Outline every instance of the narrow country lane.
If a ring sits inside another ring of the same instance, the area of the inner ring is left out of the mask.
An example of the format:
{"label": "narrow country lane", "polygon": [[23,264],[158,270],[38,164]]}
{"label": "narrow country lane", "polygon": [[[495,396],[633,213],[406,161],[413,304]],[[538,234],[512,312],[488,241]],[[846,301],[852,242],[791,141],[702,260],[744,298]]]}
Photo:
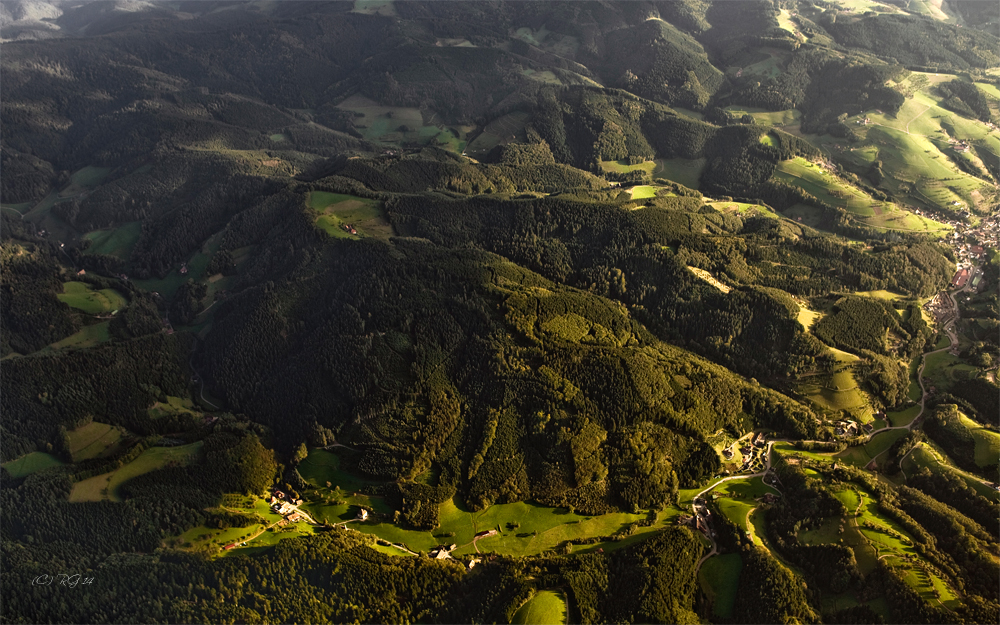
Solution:
{"label": "narrow country lane", "polygon": [[[745,475],[730,476],[720,479],[700,492],[693,499],[692,506],[692,510],[697,517],[697,513],[694,502],[701,498],[704,494],[712,490],[720,484],[728,481],[742,479],[751,479],[755,477],[762,477],[768,473],[771,469],[771,457],[773,442],[768,442],[766,456],[766,469],[762,472]],[[711,544],[711,550],[697,562],[695,570],[696,575],[705,561],[710,557],[717,554],[717,543],[712,536],[706,535]],[[773,486],[767,485],[773,488],[780,493],[778,489]],[[753,508],[751,512],[757,508]]]}

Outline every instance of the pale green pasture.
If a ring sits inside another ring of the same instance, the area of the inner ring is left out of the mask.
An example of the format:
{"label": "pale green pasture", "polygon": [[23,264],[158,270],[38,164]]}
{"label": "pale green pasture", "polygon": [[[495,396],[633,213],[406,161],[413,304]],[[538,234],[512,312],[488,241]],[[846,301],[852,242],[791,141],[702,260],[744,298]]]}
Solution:
{"label": "pale green pasture", "polygon": [[7,462],[2,465],[14,479],[24,477],[38,471],[55,466],[63,466],[65,463],[54,455],[36,451],[25,455],[15,460]]}

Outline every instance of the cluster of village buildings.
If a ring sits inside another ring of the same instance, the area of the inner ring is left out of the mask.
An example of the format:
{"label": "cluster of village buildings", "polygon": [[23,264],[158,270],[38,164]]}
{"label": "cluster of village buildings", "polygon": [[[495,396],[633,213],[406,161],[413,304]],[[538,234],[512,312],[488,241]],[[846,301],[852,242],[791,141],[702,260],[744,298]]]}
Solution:
{"label": "cluster of village buildings", "polygon": [[735,455],[734,447],[740,445],[739,450],[741,454],[742,463],[737,472],[758,471],[763,469],[765,461],[766,447],[766,437],[764,433],[760,432],[750,436],[750,438],[745,440],[741,438],[733,443],[722,451],[723,457],[727,460],[732,460]]}
{"label": "cluster of village buildings", "polygon": [[[835,436],[850,438],[873,432],[873,425],[869,423],[861,423],[851,420],[841,420],[834,423],[835,431]],[[884,413],[876,412],[874,418],[885,418]]]}
{"label": "cluster of village buildings", "polygon": [[303,503],[302,499],[297,500],[293,500],[285,495],[282,491],[275,490],[270,499],[271,510],[284,517],[287,521],[292,523],[300,521],[302,518],[298,511],[297,506]]}

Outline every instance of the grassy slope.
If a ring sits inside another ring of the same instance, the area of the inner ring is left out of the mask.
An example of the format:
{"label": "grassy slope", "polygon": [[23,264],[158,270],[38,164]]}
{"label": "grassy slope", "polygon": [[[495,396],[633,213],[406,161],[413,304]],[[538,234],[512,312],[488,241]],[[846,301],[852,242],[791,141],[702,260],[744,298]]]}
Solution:
{"label": "grassy slope", "polygon": [[55,466],[61,466],[65,464],[62,460],[50,454],[36,451],[30,453],[15,460],[10,461],[2,465],[13,478],[20,478],[41,470]]}
{"label": "grassy slope", "polygon": [[[845,150],[841,156],[864,167],[876,158],[883,160],[883,169],[888,177],[885,187],[925,207],[952,210],[954,200],[967,205],[975,201],[972,192],[983,187],[985,181],[960,170],[950,159],[960,157],[949,145],[949,139],[968,140],[983,148],[981,156],[1000,153],[1000,133],[990,129],[982,122],[967,119],[940,106],[940,96],[935,92],[936,85],[954,79],[955,75],[914,72],[901,84],[903,88],[914,88],[919,83],[926,83],[918,88],[895,115],[870,110],[861,116],[848,118],[847,123],[865,137],[862,145]],[[865,116],[870,119],[871,126],[855,125],[856,120]]]}
{"label": "grassy slope", "polygon": [[[393,235],[392,227],[385,219],[380,203],[374,200],[347,195],[317,191],[309,193],[306,206],[317,212],[316,225],[332,237],[337,238],[354,239],[367,236],[385,239]],[[351,224],[359,234],[353,235],[343,229],[344,224]]]}
{"label": "grassy slope", "polygon": [[112,425],[96,422],[92,422],[84,426],[68,432],[70,453],[74,463],[105,455],[116,446],[123,436],[123,431]]}
{"label": "grassy slope", "polygon": [[141,222],[136,221],[124,224],[116,229],[108,230],[97,230],[89,232],[83,235],[83,239],[92,241],[85,253],[90,254],[101,254],[114,256],[122,260],[128,260],[132,249],[141,236]]}
{"label": "grassy slope", "polygon": [[63,293],[57,295],[59,300],[88,314],[94,315],[116,311],[124,307],[127,302],[126,298],[118,292],[112,289],[104,289],[97,291],[92,290],[88,283],[72,281],[63,283]]}
{"label": "grassy slope", "polygon": [[[368,506],[381,513],[390,514],[391,510],[380,497],[364,495],[358,492],[366,486],[379,483],[361,478],[341,470],[336,454],[319,449],[311,451],[298,470],[305,480],[318,489],[322,495],[344,503],[331,505],[315,500],[303,506],[317,520],[327,519],[331,522],[349,522],[348,527],[364,533],[373,534],[390,542],[406,544],[413,551],[427,551],[445,541],[461,545],[454,554],[459,555],[476,553],[477,548],[472,542],[474,533],[490,529],[499,529],[501,534],[478,541],[478,551],[517,556],[536,554],[554,548],[568,539],[610,535],[632,523],[647,517],[643,514],[615,513],[594,516],[580,515],[561,508],[551,508],[528,502],[495,505],[483,511],[473,512],[454,499],[441,504],[439,514],[440,527],[432,532],[406,529],[390,523],[353,522],[360,505]],[[629,538],[639,539],[670,521],[673,513],[663,513],[655,526],[641,528]],[[586,551],[622,545],[623,541],[609,545],[599,544],[577,547],[575,551]],[[510,530],[507,526],[508,521],[518,523],[519,527]],[[326,482],[331,482],[331,488],[326,488]]]}
{"label": "grassy slope", "polygon": [[567,623],[567,606],[565,600],[560,592],[551,590],[544,590],[538,592],[516,611],[511,622],[516,625],[549,625]]}
{"label": "grassy slope", "polygon": [[82,348],[91,347],[110,340],[109,329],[109,321],[103,321],[103,322],[85,327],[76,333],[57,342],[42,350],[51,349],[61,349],[69,347],[73,347]]}
{"label": "grassy slope", "polygon": [[705,561],[699,571],[699,580],[711,602],[714,615],[724,619],[730,618],[734,607],[740,574],[743,564],[741,556],[735,553],[714,556]]}
{"label": "grassy slope", "polygon": [[118,486],[132,478],[164,467],[173,462],[185,463],[192,461],[204,444],[199,441],[187,445],[172,447],[154,447],[146,450],[132,462],[112,472],[86,479],[75,483],[69,497],[69,501],[98,501],[104,499],[119,501],[116,491]]}

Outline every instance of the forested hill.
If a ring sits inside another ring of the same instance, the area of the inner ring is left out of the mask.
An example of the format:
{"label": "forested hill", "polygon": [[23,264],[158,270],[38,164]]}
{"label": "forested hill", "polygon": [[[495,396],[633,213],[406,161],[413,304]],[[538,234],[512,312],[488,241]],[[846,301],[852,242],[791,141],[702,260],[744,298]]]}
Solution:
{"label": "forested hill", "polygon": [[[618,506],[640,509],[671,500],[678,485],[690,485],[718,469],[716,455],[703,441],[720,428],[745,428],[763,424],[794,436],[808,436],[815,426],[810,412],[787,398],[744,381],[724,369],[657,340],[617,302],[553,282],[496,255],[459,246],[446,248],[425,241],[398,239],[393,244],[347,241],[316,252],[321,255],[280,282],[250,289],[222,304],[203,352],[206,375],[232,406],[268,424],[286,445],[305,439],[316,425],[339,432],[338,438],[364,449],[358,470],[382,478],[411,478],[433,465],[442,467],[441,482],[452,485],[474,506],[527,499],[551,502],[571,501],[580,509],[599,511]],[[645,448],[659,459],[655,462],[626,450]]]}

